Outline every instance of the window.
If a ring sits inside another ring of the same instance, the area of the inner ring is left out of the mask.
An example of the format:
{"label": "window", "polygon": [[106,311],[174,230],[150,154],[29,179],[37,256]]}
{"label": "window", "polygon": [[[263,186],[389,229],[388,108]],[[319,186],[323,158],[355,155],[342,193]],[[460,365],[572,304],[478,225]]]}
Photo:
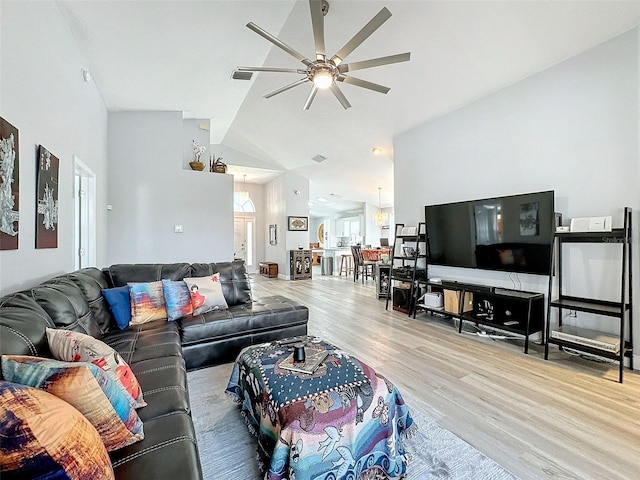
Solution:
{"label": "window", "polygon": [[234,212],[255,213],[255,206],[250,197],[242,195],[236,191],[234,194]]}

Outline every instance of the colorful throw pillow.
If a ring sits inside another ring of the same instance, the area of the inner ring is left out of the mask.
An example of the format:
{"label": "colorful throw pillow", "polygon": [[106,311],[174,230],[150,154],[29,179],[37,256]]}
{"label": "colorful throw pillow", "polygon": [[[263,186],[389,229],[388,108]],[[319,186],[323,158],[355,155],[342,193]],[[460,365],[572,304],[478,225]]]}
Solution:
{"label": "colorful throw pillow", "polygon": [[131,304],[129,288],[128,286],[119,287],[108,289],[103,289],[102,292],[110,307],[116,323],[121,330],[126,328],[129,324],[131,320]]}
{"label": "colorful throw pillow", "polygon": [[132,319],[130,325],[138,325],[154,320],[167,318],[163,289],[161,280],[156,282],[138,283],[129,283],[130,293]]}
{"label": "colorful throw pillow", "polygon": [[184,281],[175,281],[162,279],[162,282],[168,320],[171,321],[177,320],[193,313],[193,309],[189,289]]}
{"label": "colorful throw pillow", "polygon": [[108,451],[113,451],[144,439],[143,424],[135,410],[130,404],[130,399],[102,369],[93,364],[85,362],[65,362],[32,356],[2,355],[2,374],[7,381],[38,388],[52,394],[76,408],[94,426]]}
{"label": "colorful throw pillow", "polygon": [[50,350],[55,359],[67,362],[90,362],[104,370],[132,399],[131,403],[134,408],[139,408],[147,405],[143,398],[143,394],[138,381],[130,367],[115,350],[101,341],[83,333],[60,329],[47,328],[46,332]]}
{"label": "colorful throw pillow", "polygon": [[66,402],[42,390],[6,381],[0,381],[0,470],[2,477],[13,478],[60,478],[76,480],[92,479],[99,480],[113,480],[114,476],[110,459],[97,431],[83,415]]}
{"label": "colorful throw pillow", "polygon": [[188,287],[190,292],[193,309],[193,315],[198,315],[213,310],[227,309],[228,307],[224,296],[222,290],[219,273],[216,273],[211,276],[202,277],[186,278],[184,280]]}

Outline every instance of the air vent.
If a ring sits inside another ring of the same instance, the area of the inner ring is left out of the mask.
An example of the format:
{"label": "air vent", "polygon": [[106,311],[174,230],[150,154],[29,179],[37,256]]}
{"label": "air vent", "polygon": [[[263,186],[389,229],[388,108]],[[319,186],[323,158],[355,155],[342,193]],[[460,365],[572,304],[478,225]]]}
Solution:
{"label": "air vent", "polygon": [[323,156],[319,154],[313,157],[312,156],[312,160],[318,163],[321,163],[327,159],[328,158]]}
{"label": "air vent", "polygon": [[245,71],[234,70],[232,74],[232,79],[237,80],[251,80],[252,76],[253,76],[253,72]]}

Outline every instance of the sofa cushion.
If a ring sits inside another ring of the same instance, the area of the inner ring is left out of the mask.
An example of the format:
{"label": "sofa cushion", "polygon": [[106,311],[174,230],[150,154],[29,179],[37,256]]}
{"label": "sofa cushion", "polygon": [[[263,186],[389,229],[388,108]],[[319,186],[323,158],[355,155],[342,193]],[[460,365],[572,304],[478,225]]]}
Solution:
{"label": "sofa cushion", "polygon": [[155,281],[153,282],[141,282],[143,283],[132,282],[128,283],[131,302],[131,320],[130,325],[137,325],[149,322],[155,320],[166,319],[167,315],[164,298],[162,281]]}
{"label": "sofa cushion", "polygon": [[103,270],[113,287],[123,286],[130,282],[146,282],[161,281],[162,279],[177,280],[181,280],[185,277],[191,276],[191,266],[187,263],[177,263],[173,264],[115,264]]}
{"label": "sofa cushion", "polygon": [[190,293],[193,310],[192,315],[199,315],[212,310],[224,310],[228,308],[221,286],[219,272],[210,276],[187,278],[184,279]]}
{"label": "sofa cushion", "polygon": [[117,331],[106,334],[101,340],[116,350],[131,367],[136,363],[144,360],[161,358],[168,356],[182,356],[182,352],[177,323],[164,320],[156,320],[139,325],[132,325],[123,331]]}
{"label": "sofa cushion", "polygon": [[65,362],[30,356],[12,356],[2,355],[2,370],[4,378],[9,381],[42,389],[69,403],[85,416],[97,430],[107,450],[116,450],[144,438],[143,425],[133,406],[133,401],[99,366],[85,362]]}
{"label": "sofa cushion", "polygon": [[174,321],[188,315],[193,314],[193,308],[190,293],[186,283],[182,280],[176,281],[163,279],[162,282],[167,314],[167,319],[170,321]]}
{"label": "sofa cushion", "polygon": [[114,476],[109,456],[96,430],[83,415],[66,402],[42,390],[5,381],[0,381],[0,468],[3,478],[52,478],[112,480]]}
{"label": "sofa cushion", "polygon": [[192,264],[192,272],[191,277],[197,277],[210,276],[216,273],[220,273],[220,279],[224,296],[229,307],[246,303],[251,300],[251,287],[244,260],[235,260],[231,262],[207,263],[198,263]]}
{"label": "sofa cushion", "polygon": [[144,360],[135,363],[131,366],[143,389],[147,406],[137,411],[143,422],[155,417],[177,413],[190,413],[190,410],[185,363],[182,357],[176,356],[168,356],[160,358]]}
{"label": "sofa cushion", "polygon": [[121,331],[130,325],[131,319],[131,307],[130,290],[128,286],[124,286],[122,287],[118,287],[103,289],[102,293],[108,304],[116,324]]}
{"label": "sofa cushion", "polygon": [[145,439],[140,442],[110,453],[115,474],[117,478],[135,479],[158,479],[201,480],[202,474],[193,424],[190,416],[185,413],[177,413],[150,419],[145,422]]}
{"label": "sofa cushion", "polygon": [[41,307],[46,311],[57,327],[64,328],[68,330],[79,331],[97,338],[101,336],[99,327],[92,314],[87,301],[79,287],[68,278],[58,277],[32,288],[28,292]]}
{"label": "sofa cushion", "polygon": [[42,307],[31,297],[24,293],[15,293],[0,298],[0,353],[5,354],[45,356],[51,356],[46,336],[46,327],[56,327],[53,321]]}
{"label": "sofa cushion", "polygon": [[47,328],[47,336],[50,348],[54,358],[68,362],[89,362],[95,364],[106,372],[126,394],[132,397],[134,409],[146,406],[141,388],[137,379],[130,367],[115,350],[101,341],[85,334],[61,329],[55,329]]}
{"label": "sofa cushion", "polygon": [[181,320],[181,333],[183,345],[205,342],[209,340],[233,337],[240,333],[244,335],[308,322],[308,308],[282,296],[271,296],[243,305],[234,306],[225,311],[212,311],[201,315],[186,317]]}
{"label": "sofa cushion", "polygon": [[93,267],[88,267],[65,275],[64,277],[70,280],[79,287],[86,299],[92,312],[94,318],[97,323],[102,334],[113,329],[113,324],[114,320],[108,304],[102,294],[102,289],[109,288],[109,281],[100,269]]}

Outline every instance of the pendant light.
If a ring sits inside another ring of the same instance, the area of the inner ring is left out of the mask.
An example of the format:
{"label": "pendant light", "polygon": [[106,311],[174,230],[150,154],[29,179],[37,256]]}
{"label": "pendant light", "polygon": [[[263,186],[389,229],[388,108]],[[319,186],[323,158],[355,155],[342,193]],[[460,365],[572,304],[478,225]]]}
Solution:
{"label": "pendant light", "polygon": [[379,193],[379,211],[374,214],[373,218],[376,224],[380,227],[381,227],[387,224],[388,220],[388,213],[381,210],[381,187],[378,187]]}
{"label": "pendant light", "polygon": [[243,190],[236,192],[239,197],[244,200],[249,199],[249,193],[246,188],[246,174],[244,174],[243,177]]}

